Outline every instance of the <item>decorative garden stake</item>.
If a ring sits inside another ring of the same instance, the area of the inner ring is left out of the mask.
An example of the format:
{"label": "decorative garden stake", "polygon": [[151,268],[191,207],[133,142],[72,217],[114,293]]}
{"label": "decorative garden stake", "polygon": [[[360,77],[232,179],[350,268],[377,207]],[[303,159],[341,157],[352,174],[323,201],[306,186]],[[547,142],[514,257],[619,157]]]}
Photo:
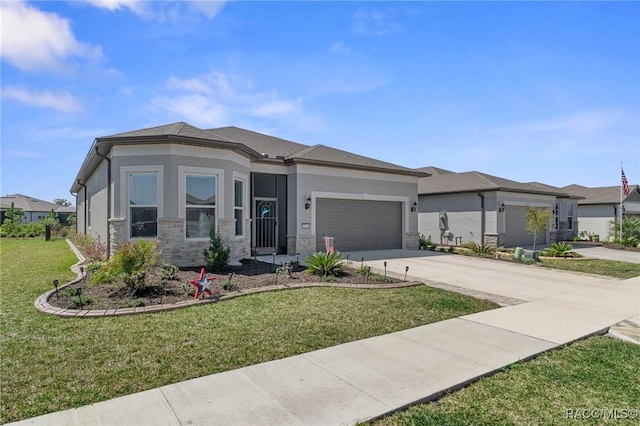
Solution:
{"label": "decorative garden stake", "polygon": [[53,281],[53,285],[55,289],[56,299],[57,301],[58,299],[58,287],[59,283],[58,279],[54,279]]}
{"label": "decorative garden stake", "polygon": [[386,279],[387,273],[387,261],[384,261],[384,273]]}
{"label": "decorative garden stake", "polygon": [[194,299],[198,299],[202,294],[203,292],[207,292],[210,295],[212,295],[212,292],[210,288],[213,282],[216,278],[215,277],[211,280],[207,277],[205,272],[205,268],[201,269],[200,277],[196,280],[192,280],[188,282],[196,288]]}
{"label": "decorative garden stake", "polygon": [[363,266],[364,258],[365,257],[361,257],[361,269],[364,265]]}
{"label": "decorative garden stake", "polygon": [[80,286],[78,286],[76,291],[79,298],[80,308],[80,310],[83,310],[82,298],[81,297],[82,291],[82,287]]}
{"label": "decorative garden stake", "polygon": [[406,282],[406,279],[409,268],[409,266],[407,266],[406,265],[405,270],[404,282]]}
{"label": "decorative garden stake", "polygon": [[80,266],[79,269],[82,276],[82,282],[85,282],[85,277],[84,266]]}

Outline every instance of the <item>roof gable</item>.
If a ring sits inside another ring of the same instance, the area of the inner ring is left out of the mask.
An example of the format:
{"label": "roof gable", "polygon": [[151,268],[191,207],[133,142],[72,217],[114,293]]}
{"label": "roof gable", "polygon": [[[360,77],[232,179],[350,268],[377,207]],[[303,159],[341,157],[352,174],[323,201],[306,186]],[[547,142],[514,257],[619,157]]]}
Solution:
{"label": "roof gable", "polygon": [[[0,207],[3,209],[11,208],[13,203],[14,208],[19,208],[26,212],[49,212],[52,210],[57,211],[61,209],[67,212],[67,208],[61,205],[20,194],[13,194],[0,197]],[[73,207],[71,211],[76,211]]]}
{"label": "roof gable", "polygon": [[418,193],[424,195],[469,192],[506,190],[516,192],[542,194],[558,196],[567,196],[561,189],[542,184],[523,183],[475,171],[459,173],[447,173],[426,178],[421,178],[419,181]]}
{"label": "roof gable", "polygon": [[[599,187],[587,187],[575,184],[574,184],[563,187],[562,189],[570,194],[577,195],[585,198],[577,202],[580,204],[620,204],[621,187],[619,185],[615,186]],[[628,196],[624,197],[623,201],[640,201],[640,191],[638,185],[629,185],[630,192]]]}

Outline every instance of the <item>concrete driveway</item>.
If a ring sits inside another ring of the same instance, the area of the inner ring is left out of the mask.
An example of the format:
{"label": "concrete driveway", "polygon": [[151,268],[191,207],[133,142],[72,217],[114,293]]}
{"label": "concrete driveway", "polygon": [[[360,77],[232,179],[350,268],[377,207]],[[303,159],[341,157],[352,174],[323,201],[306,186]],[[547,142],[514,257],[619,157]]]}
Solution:
{"label": "concrete driveway", "polygon": [[580,247],[574,248],[574,251],[585,257],[592,258],[621,261],[633,263],[640,263],[640,252],[628,250],[619,250],[611,249],[600,246],[592,246],[588,247]]}
{"label": "concrete driveway", "polygon": [[388,274],[398,278],[404,278],[405,270],[408,266],[407,280],[417,280],[440,286],[451,287],[451,289],[483,298],[495,300],[491,297],[482,297],[482,292],[487,295],[513,299],[513,303],[538,300],[588,287],[596,287],[617,281],[617,279],[550,269],[539,266],[495,261],[494,260],[428,251],[406,250],[391,250],[387,251],[353,252],[349,253],[349,259],[354,261],[354,266],[358,267],[364,257],[364,264],[372,267],[375,272],[384,273],[386,260]]}

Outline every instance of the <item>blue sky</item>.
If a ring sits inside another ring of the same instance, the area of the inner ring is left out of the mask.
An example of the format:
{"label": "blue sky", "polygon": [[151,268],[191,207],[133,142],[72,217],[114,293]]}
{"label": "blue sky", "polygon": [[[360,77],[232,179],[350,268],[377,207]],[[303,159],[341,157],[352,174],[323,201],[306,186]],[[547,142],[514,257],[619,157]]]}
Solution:
{"label": "blue sky", "polygon": [[74,199],[68,191],[95,137],[180,121],[204,128],[233,125],[310,145],[322,144],[410,167],[435,166],[459,172],[474,170],[522,182],[539,181],[552,185],[619,186],[621,160],[630,183],[638,183],[640,172],[640,2],[233,2],[70,1],[2,1],[1,88],[1,194],[21,193],[50,201],[56,198]]}

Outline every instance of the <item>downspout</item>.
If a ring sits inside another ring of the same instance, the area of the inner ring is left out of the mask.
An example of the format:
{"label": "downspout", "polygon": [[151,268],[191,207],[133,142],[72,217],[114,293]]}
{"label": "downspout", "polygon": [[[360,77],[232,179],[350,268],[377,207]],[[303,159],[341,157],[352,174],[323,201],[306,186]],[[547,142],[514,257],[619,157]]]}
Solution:
{"label": "downspout", "polygon": [[95,152],[97,156],[107,161],[107,223],[106,246],[107,258],[111,257],[110,256],[111,250],[111,240],[109,227],[109,223],[111,211],[111,185],[112,181],[111,164],[111,159],[105,155],[100,153],[98,145],[95,148]]}
{"label": "downspout", "polygon": [[480,237],[481,245],[485,245],[485,215],[486,217],[485,210],[485,198],[483,193],[479,192],[478,193],[478,194],[481,199],[481,228]]}
{"label": "downspout", "polygon": [[[74,197],[76,201],[75,205],[76,211],[76,228],[75,232],[77,233],[77,228],[78,206],[78,202],[77,193],[70,191],[70,194]],[[68,215],[67,217],[67,226],[68,224]]]}
{"label": "downspout", "polygon": [[[87,219],[88,221],[87,212],[87,202],[88,204],[87,195],[87,189],[86,185],[79,180],[76,182],[84,188],[84,214],[83,219],[84,229],[83,234],[85,234],[86,236],[87,230]],[[76,207],[76,212],[77,210],[77,205]],[[77,229],[77,224],[76,227]]]}

